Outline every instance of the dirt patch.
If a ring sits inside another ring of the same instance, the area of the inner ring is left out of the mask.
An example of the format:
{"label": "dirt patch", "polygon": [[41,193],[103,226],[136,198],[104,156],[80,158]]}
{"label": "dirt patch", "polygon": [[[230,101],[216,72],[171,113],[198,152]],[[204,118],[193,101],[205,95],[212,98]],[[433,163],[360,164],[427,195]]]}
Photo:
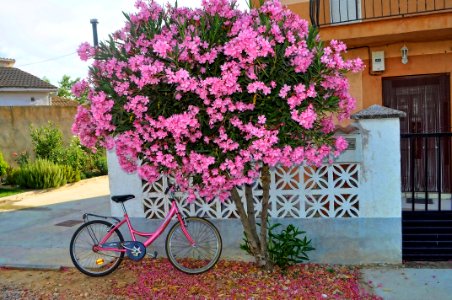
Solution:
{"label": "dirt patch", "polygon": [[135,277],[129,270],[120,267],[116,272],[107,277],[95,278],[88,277],[82,274],[73,268],[62,269],[57,271],[49,270],[22,270],[16,269],[0,268],[0,299],[101,299],[125,299],[125,297],[117,296],[111,293],[113,287],[120,288],[132,283]]}
{"label": "dirt patch", "polygon": [[19,200],[0,200],[0,211],[3,210],[16,210],[29,208],[28,206],[24,206],[15,204],[17,202],[19,202]]}
{"label": "dirt patch", "polygon": [[20,200],[1,200],[0,203],[0,211],[20,210],[36,210],[40,211],[49,210],[51,209],[46,207],[33,206],[23,205],[17,204],[15,203],[20,202]]}
{"label": "dirt patch", "polygon": [[404,262],[403,266],[406,268],[418,268],[439,269],[452,269],[452,261],[407,261],[409,262]]}
{"label": "dirt patch", "polygon": [[272,272],[265,272],[250,263],[233,261],[220,261],[211,271],[198,275],[187,275],[176,270],[166,259],[161,258],[156,260],[146,259],[136,263],[127,260],[114,272],[108,276],[96,278],[83,275],[74,268],[62,269],[58,271],[0,269],[0,299],[107,299],[111,300],[124,299],[274,299],[294,299],[298,298],[309,299],[379,299],[372,294],[370,287],[359,285],[360,271],[354,267],[307,264],[293,266],[284,274],[278,271]]}

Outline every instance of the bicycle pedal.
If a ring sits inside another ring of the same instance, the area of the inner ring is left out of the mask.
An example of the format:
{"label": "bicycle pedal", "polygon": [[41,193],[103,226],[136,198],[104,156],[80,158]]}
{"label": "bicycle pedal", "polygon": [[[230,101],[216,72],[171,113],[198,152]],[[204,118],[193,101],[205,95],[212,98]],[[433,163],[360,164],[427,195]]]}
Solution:
{"label": "bicycle pedal", "polygon": [[155,250],[151,255],[151,253],[147,253],[148,256],[153,259],[157,258],[158,254],[157,250],[156,252]]}

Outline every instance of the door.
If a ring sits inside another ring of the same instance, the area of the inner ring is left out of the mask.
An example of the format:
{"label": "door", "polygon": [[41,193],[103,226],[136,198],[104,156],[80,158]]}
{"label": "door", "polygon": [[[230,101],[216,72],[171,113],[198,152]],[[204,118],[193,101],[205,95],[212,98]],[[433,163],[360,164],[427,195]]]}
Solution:
{"label": "door", "polygon": [[[416,134],[450,132],[450,74],[440,74],[438,75],[427,75],[383,78],[383,104],[388,107],[406,112],[406,117],[401,119],[401,133]],[[402,139],[401,143],[402,175],[402,192],[426,192],[430,191],[450,193],[452,188],[451,179],[451,152],[450,137],[430,137],[422,136],[418,137],[414,135],[409,139]]]}
{"label": "door", "polygon": [[330,8],[331,24],[355,21],[359,20],[361,16],[361,0],[330,0]]}

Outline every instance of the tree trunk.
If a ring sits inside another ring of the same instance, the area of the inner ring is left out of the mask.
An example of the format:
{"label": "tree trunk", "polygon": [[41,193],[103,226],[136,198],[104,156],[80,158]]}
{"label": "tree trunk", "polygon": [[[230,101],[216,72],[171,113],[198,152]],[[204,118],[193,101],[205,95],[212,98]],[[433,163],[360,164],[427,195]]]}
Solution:
{"label": "tree trunk", "polygon": [[257,234],[256,228],[254,228],[254,233],[252,227],[249,222],[249,219],[246,212],[242,202],[242,200],[236,188],[235,187],[232,191],[232,198],[236,206],[236,208],[243,226],[249,245],[251,252],[251,253],[254,257],[256,252],[257,253],[260,248],[259,239],[257,238],[256,240]]}
{"label": "tree trunk", "polygon": [[269,258],[267,247],[267,237],[268,233],[267,222],[269,203],[270,177],[269,167],[265,165],[262,170],[262,176],[261,178],[263,191],[262,210],[260,217],[260,232],[258,232],[258,228],[256,220],[256,215],[253,194],[251,185],[245,185],[246,210],[237,189],[232,189],[232,198],[234,202],[244,229],[245,234],[249,244],[248,244],[251,253],[254,257],[257,265],[267,270],[271,270],[273,266]]}
{"label": "tree trunk", "polygon": [[273,266],[269,258],[268,251],[268,243],[267,239],[268,235],[268,230],[267,225],[269,205],[270,204],[269,200],[270,196],[269,194],[270,190],[270,171],[268,165],[264,165],[261,172],[261,178],[263,193],[262,203],[261,220],[261,232],[260,236],[261,246],[261,252],[266,262],[267,262],[265,268],[271,270]]}

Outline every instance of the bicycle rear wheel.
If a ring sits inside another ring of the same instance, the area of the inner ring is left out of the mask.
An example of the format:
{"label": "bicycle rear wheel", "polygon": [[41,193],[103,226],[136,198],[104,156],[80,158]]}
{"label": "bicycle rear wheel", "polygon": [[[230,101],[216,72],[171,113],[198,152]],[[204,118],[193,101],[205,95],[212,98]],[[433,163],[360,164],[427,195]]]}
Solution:
{"label": "bicycle rear wheel", "polygon": [[[87,275],[95,277],[107,275],[114,271],[119,265],[124,256],[124,252],[108,251],[95,251],[94,246],[97,246],[102,239],[110,230],[114,226],[110,223],[102,220],[93,220],[82,225],[77,229],[72,238],[70,244],[70,255],[73,263],[78,270]],[[120,230],[115,230],[106,242],[110,244],[110,248],[120,248],[122,243],[124,240]]]}
{"label": "bicycle rear wheel", "polygon": [[169,261],[180,271],[190,274],[199,274],[207,271],[213,267],[218,261],[222,250],[222,242],[221,237],[217,229],[212,223],[205,219],[196,217],[185,218],[186,228],[189,234],[196,244],[192,245],[185,235],[179,222],[173,225],[166,239],[166,251]]}

